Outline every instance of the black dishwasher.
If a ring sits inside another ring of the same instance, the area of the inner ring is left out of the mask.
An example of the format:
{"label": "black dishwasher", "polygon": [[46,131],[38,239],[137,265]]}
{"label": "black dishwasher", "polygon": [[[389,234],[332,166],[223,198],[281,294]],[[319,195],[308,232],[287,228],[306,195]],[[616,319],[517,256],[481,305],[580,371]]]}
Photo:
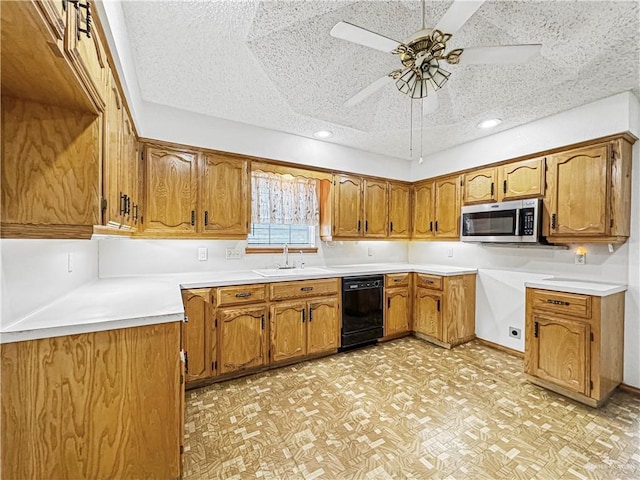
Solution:
{"label": "black dishwasher", "polygon": [[345,277],[342,281],[342,308],[341,351],[373,343],[383,336],[383,287],[384,283],[382,274],[371,276]]}

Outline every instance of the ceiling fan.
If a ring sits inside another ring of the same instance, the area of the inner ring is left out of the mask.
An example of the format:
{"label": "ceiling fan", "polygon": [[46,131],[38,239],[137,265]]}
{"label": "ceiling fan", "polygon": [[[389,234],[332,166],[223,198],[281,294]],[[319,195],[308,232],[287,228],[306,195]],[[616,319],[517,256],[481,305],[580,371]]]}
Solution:
{"label": "ceiling fan", "polygon": [[455,0],[434,28],[425,28],[425,1],[422,0],[422,28],[401,43],[397,41],[347,22],[339,22],[330,31],[331,36],[399,56],[402,66],[364,88],[346,101],[345,106],[349,107],[355,105],[389,83],[394,82],[399,91],[408,95],[413,99],[425,99],[422,106],[425,113],[436,111],[438,104],[436,91],[443,87],[451,74],[440,66],[445,62],[451,65],[462,64],[512,64],[525,63],[538,53],[541,48],[540,44],[490,46],[486,47],[459,48],[445,53],[449,39],[459,30],[480,7],[486,0]]}

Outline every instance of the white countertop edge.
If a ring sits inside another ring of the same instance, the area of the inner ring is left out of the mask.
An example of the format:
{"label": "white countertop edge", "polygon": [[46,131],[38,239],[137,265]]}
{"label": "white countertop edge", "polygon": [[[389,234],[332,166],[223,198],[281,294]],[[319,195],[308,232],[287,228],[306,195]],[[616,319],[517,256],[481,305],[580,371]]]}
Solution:
{"label": "white countertop edge", "polygon": [[525,287],[580,294],[603,297],[626,291],[628,285],[620,285],[591,282],[585,282],[577,280],[563,280],[550,278],[536,281],[529,281],[525,282]]}
{"label": "white countertop edge", "polygon": [[147,317],[131,318],[116,320],[107,320],[102,322],[86,323],[71,325],[67,325],[28,330],[0,333],[0,344],[55,337],[88,333],[135,327],[179,321],[183,321],[184,317],[184,313],[172,313]]}

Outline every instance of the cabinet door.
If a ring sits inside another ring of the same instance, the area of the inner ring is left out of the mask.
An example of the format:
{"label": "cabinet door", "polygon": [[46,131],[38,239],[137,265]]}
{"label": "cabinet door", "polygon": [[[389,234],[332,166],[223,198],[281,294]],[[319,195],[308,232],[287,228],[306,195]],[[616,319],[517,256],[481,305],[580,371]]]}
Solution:
{"label": "cabinet door", "polygon": [[73,5],[66,2],[66,0],[38,0],[37,4],[39,5],[47,21],[48,22],[57,41],[63,42],[65,38],[65,34],[67,22],[67,9],[73,9]]}
{"label": "cabinet door", "polygon": [[364,237],[385,238],[387,235],[387,211],[388,207],[387,190],[387,182],[367,179],[364,180]]}
{"label": "cabinet door", "polygon": [[435,237],[439,239],[454,239],[459,240],[460,234],[460,177],[456,176],[436,181],[434,193],[435,215],[436,220],[434,225]]}
{"label": "cabinet door", "polygon": [[497,198],[497,181],[495,168],[489,168],[470,172],[464,175],[464,187],[463,204],[495,202]]}
{"label": "cabinet door", "polygon": [[126,199],[124,223],[132,227],[138,226],[140,204],[140,196],[138,186],[138,155],[137,142],[132,121],[126,109],[123,109],[122,156],[120,162],[119,175],[121,188],[125,193]]}
{"label": "cabinet door", "polygon": [[427,289],[417,288],[416,291],[414,314],[414,331],[434,338],[438,340],[442,340],[441,296]]}
{"label": "cabinet door", "polygon": [[246,236],[248,231],[250,203],[248,161],[219,154],[207,153],[202,158],[202,168],[200,188],[201,196],[201,207],[199,213],[202,217],[202,231],[221,236]]}
{"label": "cabinet door", "polygon": [[428,239],[433,238],[434,232],[434,226],[435,220],[433,215],[434,211],[433,196],[434,198],[434,184],[430,182],[416,184],[413,188],[413,227],[412,238],[417,239]]}
{"label": "cabinet door", "polygon": [[581,236],[606,235],[609,219],[608,197],[609,193],[610,158],[608,145],[597,145],[597,146],[580,149],[561,154],[554,155],[549,158],[547,204],[549,218],[545,228],[547,236],[562,235]]}
{"label": "cabinet door", "polygon": [[219,309],[217,315],[217,322],[219,333],[218,353],[219,355],[218,370],[220,374],[228,373],[264,365],[266,361],[266,346],[265,323],[267,308],[261,305],[260,307],[248,307],[233,309]]}
{"label": "cabinet door", "polygon": [[524,161],[514,162],[498,167],[498,201],[542,196],[544,194],[545,182],[545,168],[546,158],[543,157]]}
{"label": "cabinet door", "polygon": [[306,353],[306,331],[307,311],[305,302],[292,302],[272,305],[270,310],[271,362],[277,362],[304,356]]}
{"label": "cabinet door", "polygon": [[336,297],[329,297],[321,299],[315,300],[308,302],[309,320],[307,326],[307,353],[312,354],[330,351],[335,351],[339,347],[340,325],[340,311],[339,302]]}
{"label": "cabinet door", "polygon": [[389,182],[389,210],[388,233],[389,238],[402,238],[406,239],[410,238],[411,233],[410,228],[411,212],[410,189],[409,185]]}
{"label": "cabinet door", "polygon": [[554,383],[582,394],[589,395],[590,365],[590,326],[587,322],[533,314],[533,337],[531,343],[532,349],[528,352],[529,358],[525,363],[527,369],[526,373]]}
{"label": "cabinet door", "polygon": [[337,237],[358,237],[362,235],[363,228],[361,216],[361,195],[362,179],[359,177],[343,175],[335,175],[334,180],[334,235]]}
{"label": "cabinet door", "polygon": [[386,303],[387,307],[385,319],[385,336],[406,332],[410,331],[410,324],[411,308],[410,297],[408,288],[392,289],[386,293]]}
{"label": "cabinet door", "polygon": [[71,61],[99,110],[103,109],[105,105],[105,92],[108,81],[108,65],[104,48],[98,31],[92,23],[90,15],[95,13],[93,2],[87,1],[75,5],[71,2],[67,2],[67,8],[71,8],[66,38],[66,47]]}
{"label": "cabinet door", "polygon": [[186,382],[206,378],[212,375],[212,363],[215,358],[210,356],[212,349],[210,344],[212,337],[211,332],[214,322],[210,300],[210,289],[204,289],[182,290],[182,297],[187,321],[182,323],[183,350],[187,353]]}
{"label": "cabinet door", "polygon": [[111,77],[108,91],[106,109],[103,115],[104,121],[103,173],[103,195],[107,205],[103,210],[103,224],[108,225],[119,226],[123,221],[124,210],[123,199],[124,192],[121,187],[121,182],[119,171],[123,149],[123,108],[121,98],[113,77]]}
{"label": "cabinet door", "polygon": [[196,233],[197,168],[197,156],[196,152],[147,147],[145,152],[146,166],[146,181],[147,189],[145,205],[145,233]]}

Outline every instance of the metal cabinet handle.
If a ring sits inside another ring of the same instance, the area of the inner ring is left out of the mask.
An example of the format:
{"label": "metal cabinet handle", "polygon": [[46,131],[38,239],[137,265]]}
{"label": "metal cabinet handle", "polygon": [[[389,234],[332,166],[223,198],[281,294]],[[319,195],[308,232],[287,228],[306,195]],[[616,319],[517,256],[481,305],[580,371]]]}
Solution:
{"label": "metal cabinet handle", "polygon": [[309,322],[311,322],[313,318],[313,308],[310,307],[309,310]]}
{"label": "metal cabinet handle", "polygon": [[301,312],[302,323],[305,323],[305,309],[302,309]]}
{"label": "metal cabinet handle", "polygon": [[534,322],[534,337],[537,338],[539,337],[539,324],[536,320],[536,322]]}
{"label": "metal cabinet handle", "polygon": [[490,189],[490,195],[493,196],[494,194],[494,184],[492,181]]}
{"label": "metal cabinet handle", "polygon": [[194,226],[195,224],[195,210],[192,210],[191,213],[191,225]]}
{"label": "metal cabinet handle", "polygon": [[204,216],[204,225],[207,226],[208,226],[209,220],[209,216],[208,211],[205,211]]}
{"label": "metal cabinet handle", "polygon": [[366,220],[365,223],[365,232],[369,231],[368,230],[368,220]]}
{"label": "metal cabinet handle", "polygon": [[[77,0],[69,0],[75,5],[76,9],[76,30],[77,40],[80,41],[81,39],[81,33],[85,34],[87,38],[91,38],[92,22],[91,7],[88,1],[85,3],[81,3]],[[86,27],[85,29],[79,27],[80,21],[80,8],[84,8],[86,11],[86,21],[85,19]]]}
{"label": "metal cabinet handle", "polygon": [[503,183],[503,193],[506,194],[507,190],[507,180],[504,180]]}
{"label": "metal cabinet handle", "polygon": [[430,232],[433,231],[433,223],[434,222],[430,221],[429,226],[429,230]]}
{"label": "metal cabinet handle", "polygon": [[393,222],[390,222],[390,232],[393,232]]}
{"label": "metal cabinet handle", "polygon": [[358,222],[357,231],[359,232],[361,228],[361,222],[359,219]]}
{"label": "metal cabinet handle", "polygon": [[136,222],[137,222],[139,214],[139,208],[137,204],[134,204],[133,207],[133,221]]}
{"label": "metal cabinet handle", "polygon": [[435,224],[435,230],[437,233],[438,229],[438,221],[436,221]]}
{"label": "metal cabinet handle", "polygon": [[557,216],[554,212],[551,217],[551,227],[554,231],[557,227]]}
{"label": "metal cabinet handle", "polygon": [[265,316],[263,313],[261,316],[261,329],[263,329],[264,331],[265,325]]}
{"label": "metal cabinet handle", "polygon": [[235,296],[237,298],[242,298],[249,297],[251,296],[251,292],[246,292],[242,293],[236,293]]}
{"label": "metal cabinet handle", "polygon": [[315,288],[313,287],[301,287],[300,290],[303,291],[311,291]]}
{"label": "metal cabinet handle", "polygon": [[550,304],[566,306],[570,306],[570,302],[569,302],[558,300],[547,299],[546,302]]}
{"label": "metal cabinet handle", "polygon": [[440,301],[438,298],[437,303],[437,311],[440,312]]}
{"label": "metal cabinet handle", "polygon": [[424,278],[425,283],[432,284],[435,282],[433,280],[425,279]]}

